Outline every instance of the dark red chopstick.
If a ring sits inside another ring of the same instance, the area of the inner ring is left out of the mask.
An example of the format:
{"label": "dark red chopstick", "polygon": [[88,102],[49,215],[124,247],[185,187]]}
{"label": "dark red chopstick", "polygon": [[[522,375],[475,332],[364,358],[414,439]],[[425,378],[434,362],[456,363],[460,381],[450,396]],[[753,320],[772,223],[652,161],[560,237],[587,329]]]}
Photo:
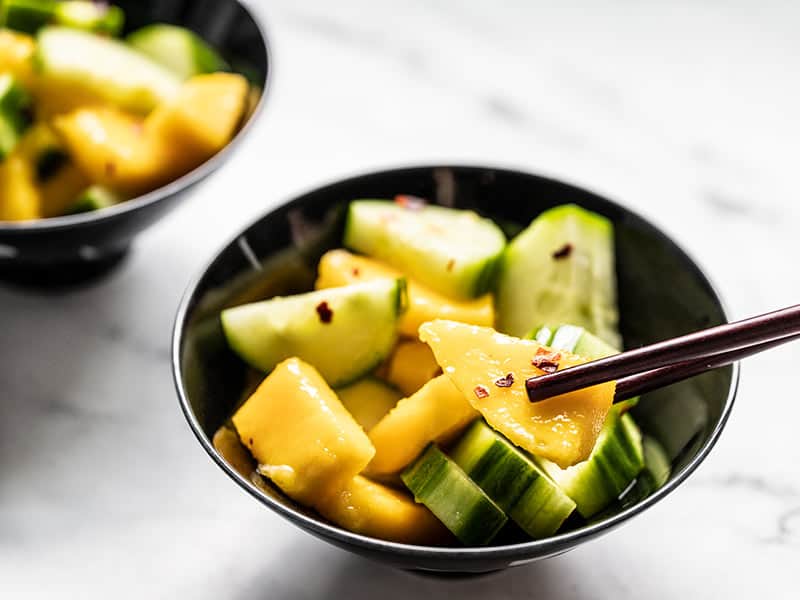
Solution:
{"label": "dark red chopstick", "polygon": [[800,304],[748,319],[703,330],[559,371],[552,374],[531,378],[526,381],[526,390],[532,402],[606,382],[688,361],[707,357],[756,345],[800,333]]}
{"label": "dark red chopstick", "polygon": [[617,381],[614,402],[626,400],[689,378],[713,369],[725,366],[753,355],[791,341],[800,340],[800,335],[792,335],[783,338],[736,350],[721,353],[704,358],[685,361],[668,366],[623,378]]}

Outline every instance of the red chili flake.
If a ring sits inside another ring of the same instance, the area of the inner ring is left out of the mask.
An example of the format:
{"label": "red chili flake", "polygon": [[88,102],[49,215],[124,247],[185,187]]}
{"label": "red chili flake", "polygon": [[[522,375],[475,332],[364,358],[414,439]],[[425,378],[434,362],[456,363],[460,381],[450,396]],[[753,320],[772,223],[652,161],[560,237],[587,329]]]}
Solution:
{"label": "red chili flake", "polygon": [[567,258],[570,256],[573,250],[573,246],[571,243],[567,243],[562,247],[551,255],[555,260],[559,260]]}
{"label": "red chili flake", "polygon": [[358,267],[354,267],[353,269],[352,267],[352,274],[354,277],[358,277],[360,274],[360,270]]}
{"label": "red chili flake", "polygon": [[406,195],[396,195],[394,200],[396,204],[408,210],[417,211],[421,210],[427,205],[427,201],[424,199],[416,196]]}
{"label": "red chili flake", "polygon": [[451,258],[448,262],[446,268],[448,272],[451,272],[453,269],[455,265],[455,259],[453,259]]}
{"label": "red chili flake", "polygon": [[551,353],[541,347],[537,352],[536,356],[531,361],[532,365],[548,374],[556,372],[559,366],[559,361],[561,357],[560,353]]}
{"label": "red chili flake", "polygon": [[106,162],[104,166],[104,169],[106,176],[111,177],[115,176],[116,170],[116,165],[112,162]]}
{"label": "red chili flake", "polygon": [[333,317],[333,312],[328,305],[327,301],[323,301],[316,306],[316,311],[318,315],[321,322],[326,324],[331,322]]}
{"label": "red chili flake", "polygon": [[485,398],[489,396],[489,392],[483,385],[479,385],[474,388],[474,392],[477,398],[481,399]]}
{"label": "red chili flake", "polygon": [[249,440],[249,444],[251,447],[254,443],[254,441],[252,437],[250,437]]}
{"label": "red chili flake", "polygon": [[506,376],[498,379],[494,382],[496,386],[502,388],[511,387],[514,382],[514,378],[513,373],[509,372]]}

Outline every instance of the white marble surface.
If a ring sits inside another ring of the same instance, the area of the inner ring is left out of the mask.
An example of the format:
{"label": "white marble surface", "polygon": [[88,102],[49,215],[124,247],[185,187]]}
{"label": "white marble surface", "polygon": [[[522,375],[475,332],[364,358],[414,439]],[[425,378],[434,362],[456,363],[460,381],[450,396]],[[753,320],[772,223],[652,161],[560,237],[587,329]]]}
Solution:
{"label": "white marble surface", "polygon": [[177,407],[168,365],[169,338],[175,307],[188,281],[224,241],[257,215],[294,194],[331,179],[377,167],[439,161],[509,165],[563,177],[623,201],[660,224],[700,259],[739,317],[799,301],[797,168],[800,44],[796,29],[800,14],[796,2],[705,1],[459,2],[412,0],[402,3],[344,0],[334,3],[273,0],[253,3],[267,23],[275,54],[274,84],[265,115],[236,158],[179,209],[140,238],[131,258],[109,278],[89,288],[52,296],[0,285],[0,597],[11,598],[403,598],[797,598],[800,555],[800,465],[797,347],[779,350],[746,363],[738,404],[722,440],[699,471],[669,499],[620,530],[557,559],[468,582],[437,581],[387,569],[333,548],[291,527],[234,486],[196,444]]}

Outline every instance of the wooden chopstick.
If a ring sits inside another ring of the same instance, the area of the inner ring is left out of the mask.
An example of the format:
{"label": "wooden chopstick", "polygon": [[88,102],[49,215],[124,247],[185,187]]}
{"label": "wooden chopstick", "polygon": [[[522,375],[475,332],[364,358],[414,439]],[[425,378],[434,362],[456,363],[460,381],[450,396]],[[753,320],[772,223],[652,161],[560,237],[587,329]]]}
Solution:
{"label": "wooden chopstick", "polygon": [[795,334],[767,342],[702,358],[675,363],[669,366],[625,377],[617,381],[614,402],[629,399],[700,374],[704,372],[725,366],[753,355],[773,348],[788,342],[800,340],[800,335]]}
{"label": "wooden chopstick", "polygon": [[534,402],[608,381],[619,380],[626,377],[697,359],[701,359],[783,338],[800,333],[800,304],[748,319],[707,329],[562,370],[551,374],[526,380],[526,389],[530,400]]}

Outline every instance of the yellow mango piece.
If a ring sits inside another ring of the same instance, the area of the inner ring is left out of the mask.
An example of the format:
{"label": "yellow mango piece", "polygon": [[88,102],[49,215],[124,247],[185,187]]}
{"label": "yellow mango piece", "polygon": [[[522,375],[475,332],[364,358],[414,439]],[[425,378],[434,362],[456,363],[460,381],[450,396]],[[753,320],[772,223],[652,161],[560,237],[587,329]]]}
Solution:
{"label": "yellow mango piece", "polygon": [[31,36],[8,29],[0,28],[0,73],[9,72],[19,78],[27,88],[30,84],[33,76],[32,59],[35,49],[35,41]]}
{"label": "yellow mango piece", "polygon": [[183,175],[203,163],[226,145],[234,135],[242,117],[249,85],[241,75],[225,73],[208,74],[188,79],[174,99],[157,107],[144,120],[109,106],[93,106],[81,108],[55,118],[53,122],[70,154],[83,172],[95,183],[133,196],[150,191]]}
{"label": "yellow mango piece", "polygon": [[16,221],[37,219],[41,217],[41,202],[40,195],[35,182],[35,174],[31,165],[21,157],[12,154],[0,163],[0,221]]}
{"label": "yellow mango piece", "polygon": [[406,396],[412,395],[426,383],[441,373],[441,369],[436,361],[432,351],[428,345],[416,340],[408,340],[398,343],[388,362],[385,378],[402,392]]}
{"label": "yellow mango piece", "polygon": [[258,471],[270,479],[288,495],[301,503],[311,505],[320,495],[342,486],[362,470],[369,462],[375,451],[364,431],[355,421],[317,371],[312,367],[296,358],[291,358],[279,364],[235,414],[232,420],[242,443],[251,453],[259,464]]}
{"label": "yellow mango piece", "polygon": [[[546,372],[533,365],[532,361],[546,368],[562,369],[586,362],[583,358],[562,351],[556,352],[535,342],[501,334],[492,329],[448,321],[438,320],[423,325],[420,330],[421,339],[430,345],[446,376],[458,387],[475,409],[481,412],[487,422],[517,445],[533,454],[550,460],[564,468],[586,459],[591,453],[613,400],[616,382],[606,383],[534,403],[528,400],[525,385],[525,379],[542,375]],[[503,388],[495,383],[511,374],[514,381]]]}
{"label": "yellow mango piece", "polygon": [[343,405],[364,430],[368,431],[395,406],[402,397],[400,391],[375,378],[365,378],[350,385],[337,389],[336,392]]}
{"label": "yellow mango piece", "polygon": [[192,77],[184,83],[177,97],[153,110],[147,120],[148,133],[162,145],[162,152],[174,171],[184,173],[204,162],[223,148],[232,139],[241,123],[247,106],[249,86],[245,78],[237,74],[220,72]]}
{"label": "yellow mango piece", "polygon": [[479,415],[456,386],[446,376],[442,375],[430,381],[414,394],[401,400],[368,434],[375,448],[375,455],[368,467],[367,473],[371,475],[384,475],[398,472],[413,461],[430,442],[445,443],[454,437]]}
{"label": "yellow mango piece", "polygon": [[[399,324],[399,331],[404,336],[416,338],[420,324],[438,318],[464,322],[477,325],[492,326],[494,321],[494,313],[492,295],[488,294],[473,300],[455,300],[447,297],[407,277],[408,309],[401,318]],[[317,289],[345,286],[353,283],[381,278],[395,279],[404,275],[399,271],[376,260],[354,254],[342,249],[328,251],[321,259],[318,268]]]}
{"label": "yellow mango piece", "polygon": [[369,480],[362,476],[356,476],[341,488],[317,501],[314,506],[321,515],[340,526],[355,533],[400,543],[417,544],[437,544],[449,538],[447,531],[428,509],[414,501],[408,494]]}
{"label": "yellow mango piece", "polygon": [[53,126],[60,136],[69,154],[78,166],[93,183],[135,194],[152,189],[169,180],[169,176],[164,173],[167,168],[160,163],[160,156],[145,132],[142,120],[111,107],[95,108],[80,109],[54,119]]}
{"label": "yellow mango piece", "polygon": [[92,93],[92,90],[73,82],[56,79],[44,79],[34,74],[29,84],[29,90],[34,100],[34,112],[37,120],[44,121],[81,109],[92,108],[112,107],[107,105],[107,101],[98,94]]}

